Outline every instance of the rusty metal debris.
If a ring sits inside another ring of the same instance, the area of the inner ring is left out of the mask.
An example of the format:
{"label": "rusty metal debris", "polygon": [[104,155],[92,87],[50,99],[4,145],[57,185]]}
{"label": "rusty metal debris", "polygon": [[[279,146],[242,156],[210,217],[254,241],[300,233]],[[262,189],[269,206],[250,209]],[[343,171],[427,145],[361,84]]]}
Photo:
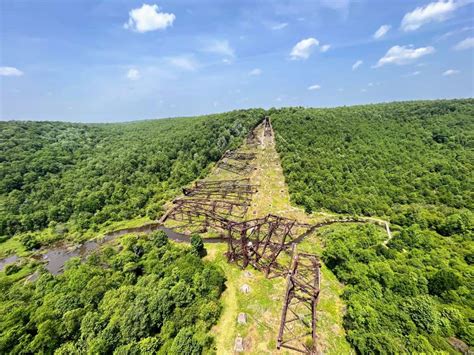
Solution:
{"label": "rusty metal debris", "polygon": [[264,126],[264,133],[265,137],[270,137],[273,135],[273,131],[270,118],[266,116],[263,122]]}
{"label": "rusty metal debris", "polygon": [[228,151],[224,154],[223,158],[225,158],[237,160],[248,161],[252,160],[256,158],[256,154],[254,153],[248,153],[232,151]]}
{"label": "rusty metal debris", "polygon": [[[203,180],[195,182],[193,186],[183,189],[184,197],[173,200],[173,207],[159,220],[163,224],[168,218],[184,224],[172,228],[183,228],[197,227],[204,231],[211,228],[221,233],[226,239],[228,244],[227,257],[229,262],[234,262],[244,268],[250,264],[256,269],[264,272],[267,278],[278,277],[286,277],[287,284],[277,343],[277,349],[285,348],[304,353],[316,354],[316,306],[318,302],[320,289],[320,261],[315,255],[296,252],[296,244],[317,227],[301,223],[295,220],[270,214],[265,217],[241,221],[247,213],[253,196],[257,191],[258,186],[251,184],[249,178],[227,180]],[[249,174],[254,168],[251,162],[256,158],[256,154],[232,151],[227,151],[216,165],[221,169],[241,175]],[[266,138],[274,135],[269,116],[263,120],[263,133]],[[247,137],[247,145],[251,146],[261,143],[253,130]],[[240,336],[235,339],[235,352],[243,352],[243,340]],[[285,260],[281,255],[290,251],[292,251],[291,262],[286,258],[286,264],[280,260]],[[248,285],[243,285],[242,292],[248,293],[250,289]]]}
{"label": "rusty metal debris", "polygon": [[286,348],[299,352],[309,354],[318,354],[317,343],[316,325],[317,317],[316,308],[318,303],[320,291],[320,269],[321,265],[319,260],[315,255],[296,252],[296,244],[293,244],[293,253],[291,265],[288,272],[287,279],[287,283],[277,343],[277,349]]}
{"label": "rusty metal debris", "polygon": [[215,199],[237,201],[247,202],[249,203],[253,194],[257,192],[257,186],[249,183],[249,179],[236,179],[238,180],[206,181],[196,182],[193,188],[183,188],[183,194],[188,197],[198,197],[210,199]]}
{"label": "rusty metal debris", "polygon": [[311,226],[299,223],[295,220],[269,214],[265,217],[241,222],[230,223],[227,229],[228,252],[227,253],[228,261],[233,262],[240,263],[244,269],[249,263],[255,268],[264,272],[267,277],[271,277],[280,276],[286,272],[286,268],[278,263],[277,259],[281,252],[288,249],[293,241],[306,232]]}

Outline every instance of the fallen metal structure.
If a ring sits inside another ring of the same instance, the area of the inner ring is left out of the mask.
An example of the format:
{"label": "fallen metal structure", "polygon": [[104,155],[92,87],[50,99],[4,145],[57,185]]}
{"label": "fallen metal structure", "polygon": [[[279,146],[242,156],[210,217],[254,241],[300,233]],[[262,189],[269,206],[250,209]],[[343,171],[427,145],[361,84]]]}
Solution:
{"label": "fallen metal structure", "polygon": [[253,129],[252,131],[250,131],[246,139],[246,144],[249,146],[254,147],[258,145],[260,143]]}
{"label": "fallen metal structure", "polygon": [[193,227],[199,227],[202,229],[206,229],[209,227],[223,231],[227,230],[227,228],[229,221],[226,217],[219,214],[211,209],[205,207],[209,207],[197,204],[178,203],[178,204],[168,211],[161,221],[163,223],[169,219],[180,222],[184,222],[184,224],[172,227],[178,229],[185,227],[188,228]]}
{"label": "fallen metal structure", "polygon": [[249,203],[245,201],[219,200],[199,199],[201,198],[193,199],[187,199],[181,198],[173,201],[175,208],[197,208],[204,209],[222,216],[234,217],[239,218],[243,218],[245,215],[249,207]]}
{"label": "fallen metal structure", "polygon": [[270,119],[269,117],[265,117],[264,122],[264,133],[265,137],[271,137],[273,135],[273,131]]}
{"label": "fallen metal structure", "polygon": [[250,179],[239,179],[235,180],[207,181],[197,181],[192,188],[183,188],[183,194],[187,197],[196,197],[210,199],[216,200],[215,199],[231,201],[238,201],[250,203],[253,194],[257,192],[257,186],[250,184]]}
{"label": "fallen metal structure", "polygon": [[318,303],[320,291],[320,269],[321,265],[319,260],[315,255],[303,253],[298,253],[294,243],[292,260],[287,277],[287,283],[277,343],[277,349],[286,348],[299,352],[309,354],[318,354],[317,344],[316,325],[317,317],[316,308]]}
{"label": "fallen metal structure", "polygon": [[270,214],[264,217],[241,222],[234,222],[229,224],[227,231],[228,248],[227,257],[229,262],[240,263],[243,268],[250,264],[255,268],[264,272],[267,277],[273,277],[280,276],[286,273],[287,268],[279,264],[277,261],[278,256],[284,251],[289,249],[294,240],[307,231],[310,227],[309,225],[301,224],[294,220]]}
{"label": "fallen metal structure", "polygon": [[253,160],[256,158],[256,154],[254,153],[248,153],[232,151],[228,151],[224,154],[223,158],[234,159],[232,160],[249,161]]}
{"label": "fallen metal structure", "polygon": [[240,175],[246,175],[250,173],[254,168],[254,166],[247,161],[243,161],[235,160],[230,161],[229,159],[224,159],[226,160],[222,160],[217,163],[217,167],[224,170]]}

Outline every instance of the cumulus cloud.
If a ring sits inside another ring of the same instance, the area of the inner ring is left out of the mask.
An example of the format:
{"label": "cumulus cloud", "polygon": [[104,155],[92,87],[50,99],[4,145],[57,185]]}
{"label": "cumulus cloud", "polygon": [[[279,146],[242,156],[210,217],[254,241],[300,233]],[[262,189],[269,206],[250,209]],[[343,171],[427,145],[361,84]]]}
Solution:
{"label": "cumulus cloud", "polygon": [[449,69],[445,71],[442,75],[445,76],[449,76],[454,75],[460,73],[460,71],[455,69]]}
{"label": "cumulus cloud", "polygon": [[252,70],[249,72],[250,77],[251,76],[258,76],[262,74],[262,70],[258,68],[256,68]]}
{"label": "cumulus cloud", "polygon": [[352,69],[353,71],[359,68],[363,63],[363,61],[362,60],[358,60],[352,65]]}
{"label": "cumulus cloud", "polygon": [[132,68],[128,70],[127,75],[126,75],[129,80],[136,80],[140,79],[141,76],[139,71],[137,69],[133,68]]}
{"label": "cumulus cloud", "polygon": [[169,13],[159,12],[160,8],[156,5],[143,4],[142,7],[133,9],[129,13],[129,18],[128,22],[124,24],[124,28],[127,29],[142,33],[150,31],[159,30],[164,29],[172,25],[176,17],[173,13]]}
{"label": "cumulus cloud", "polygon": [[229,57],[234,57],[235,53],[234,49],[231,46],[228,40],[214,40],[203,49],[207,52],[216,54]]}
{"label": "cumulus cloud", "polygon": [[192,57],[191,56],[182,56],[168,57],[168,62],[176,68],[188,71],[193,71],[197,69],[198,65],[197,61]]}
{"label": "cumulus cloud", "polygon": [[310,86],[309,85],[308,90],[317,90],[321,89],[321,86],[317,84],[315,84]]}
{"label": "cumulus cloud", "polygon": [[275,24],[270,27],[273,30],[280,30],[286,28],[288,25],[288,23],[277,23],[279,24]]}
{"label": "cumulus cloud", "polygon": [[379,39],[385,36],[387,33],[391,28],[391,26],[389,25],[381,25],[378,30],[373,34],[373,38],[375,39]]}
{"label": "cumulus cloud", "polygon": [[406,13],[401,22],[401,27],[403,31],[413,31],[418,29],[422,26],[431,22],[441,22],[450,18],[457,9],[467,4],[471,0],[457,0],[459,1],[451,0],[439,0],[439,1],[430,3],[424,6],[417,7],[416,9],[408,13]]}
{"label": "cumulus cloud", "polygon": [[290,54],[291,58],[295,60],[298,59],[308,59],[312,52],[314,48],[318,46],[320,42],[316,39],[311,37],[311,38],[304,39],[297,43],[293,48]]}
{"label": "cumulus cloud", "polygon": [[419,58],[431,54],[435,52],[434,48],[430,46],[426,47],[415,48],[411,45],[407,46],[401,46],[397,45],[390,48],[387,52],[384,57],[380,58],[378,62],[374,67],[380,67],[387,64],[405,65],[413,62]]}
{"label": "cumulus cloud", "polygon": [[461,41],[457,44],[454,47],[455,50],[463,50],[467,49],[472,48],[474,47],[474,37],[469,37]]}
{"label": "cumulus cloud", "polygon": [[14,67],[5,66],[1,66],[3,67],[0,67],[0,76],[22,76],[24,73],[20,70]]}
{"label": "cumulus cloud", "polygon": [[328,44],[324,45],[323,44],[320,48],[320,51],[323,52],[327,52],[329,50],[331,46]]}

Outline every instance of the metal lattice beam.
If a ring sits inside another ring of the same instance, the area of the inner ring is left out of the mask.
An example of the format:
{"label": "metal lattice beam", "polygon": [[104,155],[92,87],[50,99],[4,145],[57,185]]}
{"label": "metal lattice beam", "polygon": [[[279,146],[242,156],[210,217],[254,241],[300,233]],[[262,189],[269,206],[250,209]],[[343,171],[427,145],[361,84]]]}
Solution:
{"label": "metal lattice beam", "polygon": [[287,284],[283,306],[277,343],[277,349],[286,348],[302,353],[313,354],[318,354],[317,343],[316,325],[317,317],[316,308],[319,300],[320,286],[320,269],[321,265],[318,258],[314,255],[305,253],[298,253],[296,250],[296,244],[293,244],[293,249],[291,265],[288,272],[287,279]]}

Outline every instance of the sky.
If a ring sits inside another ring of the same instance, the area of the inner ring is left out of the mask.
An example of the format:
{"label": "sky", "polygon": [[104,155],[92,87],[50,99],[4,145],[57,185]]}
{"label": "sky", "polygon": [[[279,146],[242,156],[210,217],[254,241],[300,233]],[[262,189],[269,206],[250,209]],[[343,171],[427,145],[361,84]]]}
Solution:
{"label": "sky", "polygon": [[474,0],[293,0],[260,1],[240,0],[165,0],[153,1],[95,0],[0,0],[0,120],[53,120],[83,122],[114,122],[156,118],[199,115],[255,107],[269,108],[290,106],[327,107],[404,100],[474,97]]}

